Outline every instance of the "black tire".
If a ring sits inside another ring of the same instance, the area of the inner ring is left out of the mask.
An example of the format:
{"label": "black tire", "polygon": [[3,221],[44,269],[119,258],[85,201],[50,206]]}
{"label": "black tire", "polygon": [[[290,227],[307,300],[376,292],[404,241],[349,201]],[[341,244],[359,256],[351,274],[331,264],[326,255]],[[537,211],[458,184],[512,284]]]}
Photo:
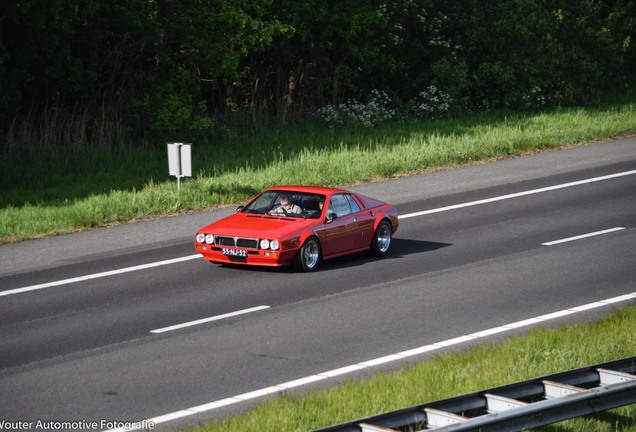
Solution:
{"label": "black tire", "polygon": [[370,249],[371,254],[378,257],[382,257],[388,254],[392,239],[392,235],[391,226],[389,222],[383,219],[378,226],[373,236],[373,237]]}
{"label": "black tire", "polygon": [[322,251],[320,243],[316,237],[309,237],[302,246],[296,258],[296,264],[299,269],[305,272],[311,272],[317,270],[322,262]]}

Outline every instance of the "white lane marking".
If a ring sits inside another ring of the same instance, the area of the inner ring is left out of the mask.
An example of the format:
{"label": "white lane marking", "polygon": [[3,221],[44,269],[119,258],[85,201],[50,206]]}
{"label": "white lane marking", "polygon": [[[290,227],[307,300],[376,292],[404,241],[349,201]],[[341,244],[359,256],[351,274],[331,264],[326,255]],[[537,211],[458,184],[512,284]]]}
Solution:
{"label": "white lane marking", "polygon": [[4,291],[0,291],[0,297],[42,289],[68,284],[120,274],[130,272],[152,268],[186,261],[203,257],[201,255],[197,254],[188,256],[156,262],[135,266],[109,271],[82,276],[36,285]]}
{"label": "white lane marking", "polygon": [[543,243],[541,244],[545,246],[550,246],[563,243],[574,241],[590,237],[597,236],[618,231],[625,230],[625,227],[617,227],[613,228],[594,232],[572,237],[562,239]]}
{"label": "white lane marking", "polygon": [[480,200],[444,207],[428,210],[402,215],[398,218],[403,219],[431,214],[452,210],[500,201],[535,194],[561,189],[596,182],[607,180],[630,175],[636,174],[636,170],[629,171],[598,177],[572,182],[542,188],[525,191],[501,196]]}
{"label": "white lane marking", "polygon": [[[636,170],[632,170],[568,183],[511,194],[475,201],[444,207],[417,212],[408,214],[400,215],[398,219],[404,219],[458,209],[488,203],[520,197],[570,187],[607,180],[630,175],[636,174]],[[74,278],[21,288],[4,291],[0,291],[0,297],[25,292],[93,279],[133,271],[156,267],[197,258],[201,258],[201,255],[193,255],[185,257],[138,266]]]}
{"label": "white lane marking", "polygon": [[[424,353],[441,349],[497,334],[518,329],[521,327],[530,326],[576,313],[636,299],[636,292],[631,293],[555,312],[466,335],[392,354],[309,376],[241,394],[155,417],[145,420],[146,424],[154,425],[197,414],[212,411],[219,408],[272,394],[307,385],[319,381],[351,373],[379,365],[402,360]],[[122,432],[136,430],[134,426],[143,422],[132,422],[133,427],[106,430],[106,432]]]}
{"label": "white lane marking", "polygon": [[246,309],[215,316],[192,321],[162,328],[149,331],[151,333],[158,334],[171,331],[201,324],[215,321],[237,316],[254,312],[270,308],[270,306],[262,305]]}

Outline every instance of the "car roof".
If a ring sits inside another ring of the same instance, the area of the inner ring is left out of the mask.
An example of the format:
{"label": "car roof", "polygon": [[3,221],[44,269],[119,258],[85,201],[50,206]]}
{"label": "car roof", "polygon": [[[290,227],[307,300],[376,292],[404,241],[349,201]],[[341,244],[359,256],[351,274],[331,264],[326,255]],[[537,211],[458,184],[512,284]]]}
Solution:
{"label": "car roof", "polygon": [[290,192],[294,191],[299,192],[314,194],[321,194],[326,195],[334,193],[351,193],[345,190],[337,188],[325,187],[318,186],[298,185],[281,185],[268,188],[268,190],[282,190]]}

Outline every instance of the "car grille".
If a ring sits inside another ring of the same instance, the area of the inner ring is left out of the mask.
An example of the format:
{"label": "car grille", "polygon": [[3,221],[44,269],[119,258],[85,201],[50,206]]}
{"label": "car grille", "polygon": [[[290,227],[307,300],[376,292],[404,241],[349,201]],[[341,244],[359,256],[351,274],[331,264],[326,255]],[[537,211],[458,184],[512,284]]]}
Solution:
{"label": "car grille", "polygon": [[243,248],[250,249],[257,249],[259,241],[258,239],[246,238],[235,237],[219,236],[215,236],[215,243],[220,246],[230,246]]}

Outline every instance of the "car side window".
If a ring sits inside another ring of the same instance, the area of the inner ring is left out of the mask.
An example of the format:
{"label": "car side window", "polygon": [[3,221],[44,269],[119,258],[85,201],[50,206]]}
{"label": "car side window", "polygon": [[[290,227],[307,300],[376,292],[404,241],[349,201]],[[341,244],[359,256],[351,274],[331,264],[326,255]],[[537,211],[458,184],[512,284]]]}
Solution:
{"label": "car side window", "polygon": [[331,197],[330,205],[334,212],[340,217],[347,215],[351,213],[351,208],[347,199],[344,194],[336,194]]}
{"label": "car side window", "polygon": [[360,207],[358,205],[351,195],[347,194],[348,195],[345,195],[347,199],[351,209],[353,213],[357,213],[361,211]]}

